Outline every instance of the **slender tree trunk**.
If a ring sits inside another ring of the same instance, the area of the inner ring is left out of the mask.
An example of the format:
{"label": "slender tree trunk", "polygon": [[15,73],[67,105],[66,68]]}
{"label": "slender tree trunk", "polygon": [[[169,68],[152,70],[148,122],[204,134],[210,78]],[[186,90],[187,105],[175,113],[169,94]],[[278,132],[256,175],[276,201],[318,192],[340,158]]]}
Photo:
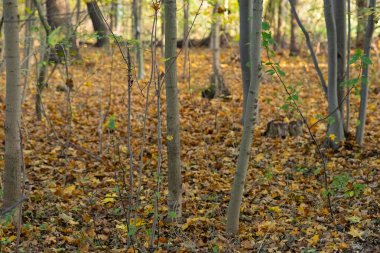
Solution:
{"label": "slender tree trunk", "polygon": [[38,0],[33,0],[38,13],[41,22],[44,28],[45,32],[45,41],[40,45],[43,49],[41,53],[41,57],[38,75],[36,88],[35,103],[36,116],[38,121],[42,120],[42,94],[43,90],[46,85],[45,82],[48,69],[49,59],[53,54],[54,59],[56,54],[51,52],[51,48],[48,42],[48,39],[51,32],[51,28],[48,22],[45,18],[42,8]]}
{"label": "slender tree trunk", "polygon": [[212,41],[211,39],[212,56],[213,62],[212,69],[213,71],[210,77],[211,90],[215,89],[215,93],[209,98],[223,96],[227,96],[230,94],[226,86],[220,66],[220,22],[221,24],[220,14],[217,12],[220,6],[220,2],[216,1],[213,11],[214,22],[212,22],[211,35]]}
{"label": "slender tree trunk", "polygon": [[[297,33],[297,24],[294,12],[291,12],[291,27],[290,36],[291,34],[290,41],[290,56],[297,56],[299,53],[299,49]],[[294,5],[296,9],[298,2],[298,1],[299,0],[291,0],[293,5]]]}
{"label": "slender tree trunk", "polygon": [[249,57],[250,57],[249,50],[249,21],[248,23],[249,16],[249,11],[248,7],[251,0],[239,0],[240,26],[239,24],[240,32],[240,39],[239,43],[240,53],[240,59],[242,76],[243,94],[243,116],[242,121],[244,124],[245,111],[245,107],[248,95],[248,91],[250,86]]}
{"label": "slender tree trunk", "polygon": [[186,71],[187,67],[187,63],[189,56],[189,0],[183,0],[183,2],[184,8],[183,6],[184,14],[183,34],[183,46],[182,46],[184,54],[183,74],[183,77],[185,81],[187,78]]}
{"label": "slender tree trunk", "polygon": [[81,0],[76,0],[76,23],[75,21],[76,26],[79,26],[80,21],[81,5]]}
{"label": "slender tree trunk", "polygon": [[92,22],[94,30],[96,33],[97,37],[97,41],[95,45],[97,47],[101,47],[105,46],[109,44],[109,39],[107,35],[108,33],[108,29],[104,21],[101,17],[99,13],[99,9],[98,5],[96,1],[89,1],[91,2],[86,2],[88,13]]}
{"label": "slender tree trunk", "polygon": [[[356,141],[358,145],[362,146],[364,138],[364,132],[366,121],[366,115],[368,96],[368,88],[369,76],[368,71],[369,67],[367,64],[363,64],[362,73],[363,78],[361,83],[360,102],[359,116],[358,119],[359,124],[356,130]],[[364,44],[364,56],[370,57],[371,44],[374,28],[374,16],[373,12],[370,16],[369,14],[366,30]],[[376,5],[376,0],[370,0],[370,4],[369,6],[374,13]]]}
{"label": "slender tree trunk", "polygon": [[262,22],[263,0],[249,0],[249,19],[244,22],[249,22],[250,48],[249,52],[251,65],[250,67],[251,83],[248,94],[246,105],[245,104],[247,114],[244,119],[243,135],[241,140],[237,167],[231,192],[231,196],[227,212],[227,216],[226,233],[236,235],[238,232],[240,211],[247,171],[253,136],[253,132],[256,119],[254,115],[257,108],[257,103],[259,90],[261,66],[261,28]]}
{"label": "slender tree trunk", "polygon": [[24,81],[22,95],[22,102],[24,101],[26,94],[29,79],[30,55],[31,48],[33,43],[33,39],[31,29],[33,25],[33,18],[30,14],[30,12],[34,12],[34,5],[32,0],[26,0],[25,3],[25,16],[29,18],[27,19],[25,23],[25,28],[24,49],[24,59],[23,64],[21,67],[24,77]]}
{"label": "slender tree trunk", "polygon": [[137,42],[138,43],[136,47],[136,54],[138,69],[138,79],[141,80],[144,76],[144,64],[143,53],[141,35],[141,30],[142,26],[141,23],[142,5],[142,1],[140,0],[133,0],[133,20],[134,38]]}
{"label": "slender tree trunk", "polygon": [[[347,27],[347,51],[346,70],[346,80],[350,80],[350,66],[349,61],[351,57],[351,9],[351,5],[350,0],[347,0]],[[350,126],[349,127],[350,117],[350,96],[349,91],[350,93],[350,87],[346,86],[346,92],[348,93],[346,99],[346,113],[344,129],[345,130],[345,134],[348,134]]]}
{"label": "slender tree trunk", "polygon": [[283,7],[282,0],[278,0],[277,3],[277,23],[275,35],[275,40],[277,44],[277,47],[281,48],[283,47],[282,43],[283,37],[282,29],[284,28],[282,27],[283,21]]}
{"label": "slender tree trunk", "polygon": [[118,28],[118,11],[119,5],[118,0],[112,0],[110,4],[110,26],[113,31],[116,31]]}
{"label": "slender tree trunk", "polygon": [[317,58],[312,45],[311,42],[309,34],[305,27],[303,25],[300,19],[299,18],[296,10],[292,0],[289,0],[289,2],[291,6],[291,10],[295,18],[297,23],[304,35],[306,42],[308,48],[313,61],[314,66],[316,70],[318,77],[319,77],[321,86],[326,96],[327,96],[327,86],[321,70],[320,70]]}
{"label": "slender tree trunk", "polygon": [[[6,76],[6,100],[5,123],[4,127],[5,133],[5,153],[4,157],[5,163],[3,178],[3,208],[5,209],[10,207],[19,201],[20,201],[22,193],[21,188],[21,171],[22,167],[21,154],[22,150],[21,143],[20,129],[21,125],[21,93],[20,76],[19,43],[19,24],[17,0],[3,0],[4,26],[5,42],[4,40],[5,52]],[[15,217],[17,217],[20,213],[20,208],[16,208]]]}
{"label": "slender tree trunk", "polygon": [[169,191],[168,208],[169,212],[174,212],[178,218],[182,216],[182,184],[181,171],[180,148],[180,137],[179,114],[178,89],[177,86],[177,67],[176,56],[177,36],[176,13],[176,0],[165,0],[165,60],[165,70],[166,76],[165,81],[166,87],[167,121],[167,144],[168,166],[168,183]]}
{"label": "slender tree trunk", "polygon": [[356,40],[356,47],[358,48],[362,48],[364,47],[365,33],[366,21],[364,16],[365,10],[365,9],[368,5],[368,0],[356,0],[357,21]]}
{"label": "slender tree trunk", "polygon": [[346,56],[346,0],[333,0],[334,17],[336,25],[337,41],[337,74],[338,96],[338,102],[340,106],[339,110],[340,110],[341,115],[344,123],[344,105],[343,100],[345,96],[345,88],[343,84],[345,80],[345,72],[346,64],[345,66]]}
{"label": "slender tree trunk", "polygon": [[160,10],[161,18],[161,40],[162,52],[162,56],[166,55],[165,54],[165,36],[165,5],[165,0],[161,0],[161,6]]}
{"label": "slender tree trunk", "polygon": [[336,148],[339,147],[335,144],[344,140],[343,122],[341,115],[339,108],[338,100],[337,69],[337,48],[336,27],[334,18],[334,14],[333,10],[332,5],[333,0],[324,0],[324,12],[327,32],[328,46],[328,111],[331,116],[333,120],[329,123],[327,140],[329,146]]}

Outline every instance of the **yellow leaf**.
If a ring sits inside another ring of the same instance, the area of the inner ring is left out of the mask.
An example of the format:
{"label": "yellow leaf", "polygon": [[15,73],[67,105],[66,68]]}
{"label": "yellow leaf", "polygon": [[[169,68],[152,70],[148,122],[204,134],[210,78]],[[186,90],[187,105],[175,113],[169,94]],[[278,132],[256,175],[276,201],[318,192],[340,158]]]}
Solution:
{"label": "yellow leaf", "polygon": [[83,84],[83,85],[87,87],[88,87],[92,86],[91,82],[87,81]]}
{"label": "yellow leaf", "polygon": [[260,153],[256,155],[255,160],[257,162],[259,162],[264,159],[264,154],[262,153]]}
{"label": "yellow leaf", "polygon": [[276,206],[272,207],[269,207],[269,209],[268,207],[269,211],[276,213],[281,213],[281,211],[282,211],[280,207]]}
{"label": "yellow leaf", "polygon": [[67,187],[63,190],[63,194],[69,196],[73,194],[73,192],[75,189],[76,188],[75,185],[71,185]]}
{"label": "yellow leaf", "polygon": [[351,226],[350,229],[351,230],[347,233],[349,234],[353,237],[355,238],[358,237],[361,239],[363,239],[362,236],[364,233],[365,232],[357,230],[354,226]]}
{"label": "yellow leaf", "polygon": [[286,116],[283,121],[286,123],[289,123],[290,121]]}
{"label": "yellow leaf", "polygon": [[116,225],[116,228],[125,232],[126,230],[127,232],[127,226],[124,224],[120,224]]}
{"label": "yellow leaf", "polygon": [[309,120],[310,124],[311,125],[313,125],[319,120],[313,117]]}
{"label": "yellow leaf", "polygon": [[113,194],[106,194],[106,196],[102,201],[103,204],[110,203],[112,203],[116,201],[115,199],[117,198],[117,194],[115,193],[111,193]]}
{"label": "yellow leaf", "polygon": [[319,235],[317,234],[313,236],[309,241],[309,246],[313,246],[317,245],[320,239]]}
{"label": "yellow leaf", "polygon": [[167,138],[168,141],[172,141],[174,139],[172,135],[168,135]]}
{"label": "yellow leaf", "polygon": [[334,141],[336,137],[335,134],[330,134],[329,137],[332,141]]}
{"label": "yellow leaf", "polygon": [[14,239],[18,238],[14,235],[12,235],[8,237],[8,241],[12,242],[16,240]]}

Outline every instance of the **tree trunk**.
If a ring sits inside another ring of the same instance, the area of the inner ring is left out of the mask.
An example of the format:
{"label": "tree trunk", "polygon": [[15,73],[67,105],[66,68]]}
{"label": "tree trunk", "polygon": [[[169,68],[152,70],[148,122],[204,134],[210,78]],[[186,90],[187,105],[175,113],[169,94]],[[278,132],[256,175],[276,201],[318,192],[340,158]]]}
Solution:
{"label": "tree trunk", "polygon": [[95,1],[89,1],[91,2],[86,2],[88,13],[92,22],[94,30],[97,36],[97,41],[95,45],[97,47],[102,47],[109,44],[109,39],[107,35],[108,33],[108,29],[104,21],[100,16],[98,12],[99,12],[99,8],[97,2]]}
{"label": "tree trunk", "polygon": [[[358,145],[362,146],[364,137],[364,132],[366,120],[366,115],[368,96],[368,88],[369,76],[368,71],[369,67],[368,64],[363,64],[362,71],[362,77],[360,97],[360,105],[358,121],[359,123],[356,130],[356,141]],[[374,28],[374,16],[373,12],[375,11],[376,0],[370,0],[370,4],[369,6],[373,11],[368,19],[365,36],[364,47],[364,56],[370,57],[371,44]]]}
{"label": "tree trunk", "polygon": [[220,7],[220,3],[216,0],[213,11],[214,22],[212,22],[212,29],[211,27],[212,33],[211,45],[212,51],[212,57],[213,61],[212,68],[213,71],[210,77],[210,83],[211,91],[214,87],[215,93],[210,98],[214,97],[225,96],[231,95],[227,88],[224,80],[222,72],[220,66],[220,22],[221,24],[220,14],[217,12]]}
{"label": "tree trunk", "polygon": [[[66,35],[67,45],[69,49],[69,55],[75,58],[79,58],[79,51],[76,42],[76,37],[73,29],[71,24],[70,15],[70,9],[67,0],[47,0],[46,2],[47,20],[52,30],[62,26],[63,31]],[[63,48],[66,48],[64,44],[61,43],[56,46],[57,55],[61,57],[59,58],[64,60],[63,53],[64,55]],[[57,58],[53,60],[58,60]]]}
{"label": "tree trunk", "polygon": [[118,0],[112,0],[110,4],[110,26],[113,31],[117,31],[118,27],[118,11],[119,5]]}
{"label": "tree trunk", "polygon": [[282,0],[278,0],[277,3],[277,23],[275,35],[275,39],[278,48],[283,48],[283,32],[282,34],[283,26],[282,28],[283,20],[283,2]]}
{"label": "tree trunk", "polygon": [[183,34],[183,44],[182,46],[184,54],[183,74],[183,79],[186,80],[187,78],[186,72],[188,57],[189,59],[189,0],[183,0],[184,10],[184,15]]}
{"label": "tree trunk", "polygon": [[[22,193],[21,188],[21,171],[22,167],[21,154],[22,150],[21,143],[20,129],[21,125],[21,96],[20,73],[19,46],[19,24],[17,0],[3,0],[4,25],[5,43],[6,84],[6,94],[5,131],[5,152],[4,156],[5,164],[3,178],[3,209],[8,208],[20,201]],[[14,217],[18,217],[20,213],[20,208],[15,208]]]}
{"label": "tree trunk", "polygon": [[160,10],[161,18],[161,39],[162,55],[163,57],[165,54],[165,36],[165,5],[165,0],[162,0],[161,3],[161,12]]}
{"label": "tree trunk", "polygon": [[25,3],[25,15],[27,19],[25,23],[25,28],[24,49],[24,60],[22,65],[21,68],[23,72],[24,76],[24,81],[22,95],[22,102],[24,101],[26,94],[29,78],[30,58],[30,54],[33,43],[33,39],[31,29],[33,25],[33,17],[29,12],[35,13],[34,12],[35,8],[32,0],[26,0]]}
{"label": "tree trunk", "polygon": [[248,22],[249,16],[249,11],[248,7],[251,0],[239,0],[240,26],[239,24],[240,32],[240,39],[239,43],[240,53],[240,59],[242,76],[243,94],[243,113],[242,122],[244,122],[245,112],[245,107],[247,99],[249,89],[250,85],[249,58],[250,57],[249,50],[249,20]]}
{"label": "tree trunk", "polygon": [[366,7],[367,9],[367,0],[356,0],[357,21],[357,25],[356,44],[356,48],[362,48],[364,47],[365,33],[366,21],[364,16],[365,10]]}
{"label": "tree trunk", "polygon": [[165,62],[165,71],[166,75],[165,80],[166,87],[167,121],[167,145],[168,167],[168,184],[169,190],[168,209],[169,213],[175,213],[177,218],[182,217],[182,184],[181,171],[180,148],[180,138],[179,115],[178,90],[177,85],[177,73],[176,50],[177,36],[176,13],[176,0],[165,0]]}
{"label": "tree trunk", "polygon": [[141,35],[141,30],[142,26],[141,24],[142,8],[142,4],[141,0],[133,0],[133,19],[134,39],[135,39],[137,43],[136,50],[136,56],[138,68],[138,71],[137,76],[140,81],[144,76],[144,64],[143,53]]}
{"label": "tree trunk", "polygon": [[344,140],[343,122],[339,108],[338,100],[337,69],[337,48],[336,27],[335,23],[333,10],[332,5],[332,0],[324,0],[324,11],[326,27],[327,31],[328,47],[328,110],[329,114],[333,120],[329,123],[327,141],[328,145],[334,148],[338,147],[337,143]]}
{"label": "tree trunk", "polygon": [[319,66],[317,58],[312,45],[311,42],[309,34],[305,27],[303,25],[298,15],[292,0],[289,0],[289,2],[291,6],[291,10],[295,18],[297,23],[304,35],[306,42],[308,48],[313,61],[314,66],[320,81],[321,86],[326,96],[327,96],[327,86],[321,70]]}
{"label": "tree trunk", "polygon": [[[347,22],[347,53],[346,58],[347,56],[346,65],[346,80],[350,80],[350,66],[349,61],[351,57],[351,8],[351,4],[350,0],[347,0],[347,15],[348,13]],[[350,93],[350,87],[346,86],[346,92],[348,93],[346,99],[346,110],[345,123],[344,128],[345,134],[349,134],[350,112],[350,96],[349,91]]]}
{"label": "tree trunk", "polygon": [[[297,24],[295,16],[293,12],[291,12],[291,27],[290,36],[291,34],[290,41],[290,56],[297,56],[299,53],[299,49],[297,33]],[[293,5],[294,5],[296,9],[298,1],[299,0],[291,0]]]}
{"label": "tree trunk", "polygon": [[345,96],[345,89],[344,85],[342,85],[345,80],[345,72],[346,64],[345,66],[346,56],[346,0],[333,0],[334,17],[336,25],[337,47],[337,76],[338,94],[338,98],[339,108],[342,118],[344,123],[344,105],[343,100]]}
{"label": "tree trunk", "polygon": [[240,211],[247,171],[253,136],[253,129],[256,122],[255,112],[257,108],[257,103],[259,90],[261,66],[261,28],[262,22],[263,0],[249,0],[249,18],[244,22],[249,22],[249,31],[250,41],[249,52],[251,65],[250,67],[251,83],[248,94],[246,105],[245,104],[247,114],[244,119],[243,135],[241,140],[237,167],[231,192],[231,196],[227,212],[227,218],[226,233],[236,235],[238,232]]}

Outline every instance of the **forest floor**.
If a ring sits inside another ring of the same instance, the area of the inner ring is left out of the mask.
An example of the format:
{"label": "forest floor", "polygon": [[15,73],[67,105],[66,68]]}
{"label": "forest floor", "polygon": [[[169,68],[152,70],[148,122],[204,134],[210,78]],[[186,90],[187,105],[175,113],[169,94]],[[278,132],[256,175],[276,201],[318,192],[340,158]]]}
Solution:
{"label": "forest floor", "polygon": [[[154,215],[154,201],[158,196],[159,222],[159,234],[154,243],[154,252],[380,252],[380,112],[380,94],[370,93],[365,140],[365,146],[360,148],[354,144],[353,136],[349,136],[345,145],[335,152],[324,150],[328,160],[328,175],[335,220],[331,220],[325,195],[323,166],[315,146],[306,132],[302,136],[280,139],[261,136],[270,120],[290,120],[300,118],[283,110],[287,95],[275,77],[264,75],[260,93],[260,121],[255,131],[240,219],[240,236],[230,240],[225,233],[225,219],[241,136],[242,95],[240,67],[237,48],[224,50],[221,61],[225,80],[232,94],[230,99],[203,99],[200,90],[207,86],[211,69],[211,51],[207,49],[190,49],[191,81],[180,81],[181,147],[183,185],[183,219],[176,224],[168,224],[163,221],[167,215],[167,165],[165,143],[171,139],[166,134],[165,99],[163,95],[161,112],[163,148],[161,174],[157,177],[158,154],[160,150],[157,146],[157,103],[154,84],[150,88],[144,139],[143,134],[144,113],[150,64],[146,64],[146,79],[132,84],[130,136],[133,158],[131,170],[128,153],[128,100],[127,67],[116,48],[113,55],[85,47],[81,52],[84,62],[68,66],[74,85],[69,102],[67,93],[61,91],[66,81],[65,69],[61,66],[51,75],[43,96],[45,115],[42,121],[36,121],[34,109],[34,73],[32,77],[23,108],[23,139],[26,180],[25,189],[26,200],[23,204],[23,220],[19,252],[138,252],[149,249],[149,241]],[[327,104],[310,60],[307,56],[290,58],[284,55],[278,58],[286,76],[286,85],[293,85],[299,82],[299,104],[308,122],[315,122],[319,115],[326,115]],[[16,231],[8,218],[1,221],[1,252],[14,252],[17,240]],[[129,201],[135,201],[139,183],[140,153],[143,139],[146,145],[142,161],[141,186],[138,206],[130,212],[131,226],[126,225]],[[354,133],[359,97],[352,95],[352,111],[350,132]],[[326,123],[322,122],[312,129],[318,142],[322,143],[325,137]],[[0,120],[4,120],[5,107],[4,102],[5,86],[1,85]],[[183,57],[178,59],[179,80],[182,75]],[[126,250],[128,234],[132,236],[134,246]],[[379,76],[372,79],[371,90],[379,86]],[[0,147],[0,157],[4,156],[4,141]],[[160,194],[156,194],[158,178]],[[320,64],[325,73],[327,64]],[[0,167],[3,168],[4,161],[0,158]],[[4,140],[4,134],[1,130],[0,139]]]}

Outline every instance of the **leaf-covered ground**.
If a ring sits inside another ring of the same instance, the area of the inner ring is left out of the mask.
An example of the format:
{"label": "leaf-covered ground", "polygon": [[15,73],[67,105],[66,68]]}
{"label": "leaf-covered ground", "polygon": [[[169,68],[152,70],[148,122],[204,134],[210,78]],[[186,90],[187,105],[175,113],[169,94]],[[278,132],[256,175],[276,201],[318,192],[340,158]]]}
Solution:
{"label": "leaf-covered ground", "polygon": [[[159,196],[159,234],[154,243],[154,252],[380,252],[380,149],[379,145],[380,135],[380,95],[371,92],[368,109],[368,118],[364,148],[357,147],[350,136],[345,146],[335,152],[325,151],[328,158],[328,174],[334,212],[334,222],[330,218],[324,191],[324,180],[321,160],[309,136],[305,132],[302,136],[276,140],[262,136],[268,121],[275,119],[282,120],[297,118],[284,112],[281,108],[285,103],[286,95],[279,82],[274,78],[264,75],[260,93],[260,121],[255,130],[253,144],[240,220],[240,237],[229,239],[225,233],[225,215],[236,164],[241,133],[242,94],[240,64],[236,59],[238,49],[223,50],[222,65],[224,77],[232,93],[231,100],[216,99],[211,101],[201,98],[199,91],[207,85],[211,69],[210,49],[191,49],[191,81],[180,81],[181,147],[183,186],[183,221],[171,225],[163,221],[167,215],[166,203],[167,193],[167,166],[164,145],[161,173],[157,176],[158,157],[157,136],[157,103],[154,84],[150,86],[145,132],[143,139],[144,114],[150,65],[146,63],[147,79],[132,84],[131,145],[133,158],[131,170],[128,152],[128,117],[127,67],[115,48],[113,53],[90,49],[82,49],[84,63],[68,66],[74,85],[69,104],[67,93],[60,91],[66,82],[65,69],[61,66],[51,75],[43,96],[45,116],[41,122],[36,121],[34,110],[34,85],[30,84],[23,109],[23,138],[26,181],[25,195],[29,198],[23,204],[23,226],[21,231],[20,252],[138,252],[149,247],[149,235],[154,217],[154,199]],[[280,63],[285,72],[287,85],[302,84],[299,88],[300,105],[307,119],[312,122],[320,115],[326,115],[326,103],[311,63],[308,57],[290,58],[282,55]],[[1,252],[13,252],[17,238],[15,228],[6,218],[1,222]],[[130,200],[135,203],[141,169],[141,189],[137,211],[132,210],[130,232],[133,236],[133,246],[127,250],[128,227],[126,221]],[[354,132],[359,98],[352,96],[351,134]],[[162,103],[162,139],[164,144],[171,139],[166,134],[164,97]],[[325,136],[325,125],[323,122],[312,130],[321,144]],[[2,84],[0,120],[4,119],[4,100],[5,88]],[[140,164],[140,151],[144,139],[145,151]],[[181,77],[183,59],[179,57],[178,68]],[[373,77],[371,91],[380,86]],[[160,179],[160,195],[156,194],[157,179]],[[4,142],[1,143],[0,153],[3,159]],[[4,141],[4,134],[1,130],[0,139]]]}

